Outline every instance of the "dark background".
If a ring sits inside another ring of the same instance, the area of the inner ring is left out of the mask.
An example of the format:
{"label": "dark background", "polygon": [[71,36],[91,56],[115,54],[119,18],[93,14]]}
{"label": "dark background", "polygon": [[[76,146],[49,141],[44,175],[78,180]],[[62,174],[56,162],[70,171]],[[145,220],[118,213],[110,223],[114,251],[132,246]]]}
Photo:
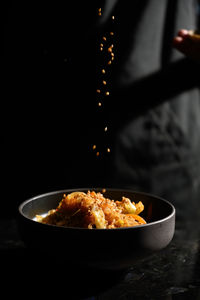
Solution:
{"label": "dark background", "polygon": [[[98,128],[98,116],[94,116],[96,104],[94,100],[96,93],[96,51],[95,32],[91,30],[96,21],[98,2],[85,4],[76,2],[69,5],[68,1],[61,1],[54,3],[46,1],[8,1],[2,5],[3,35],[3,46],[1,50],[1,70],[2,74],[1,87],[1,129],[0,133],[1,143],[1,151],[0,155],[1,163],[1,215],[15,213],[18,204],[29,197],[40,193],[58,189],[75,187],[87,185],[100,185],[102,168],[103,164],[98,162],[91,150],[94,143]],[[90,18],[85,15],[86,10]]]}
{"label": "dark background", "polygon": [[[107,178],[112,170],[112,160],[106,156],[97,158],[92,150],[92,145],[97,143],[104,146],[107,141],[101,132],[104,121],[105,114],[98,115],[96,101],[97,69],[99,62],[97,47],[99,46],[98,37],[102,37],[101,28],[97,22],[97,9],[106,1],[89,1],[85,3],[73,1],[61,1],[52,3],[45,0],[39,1],[7,1],[1,4],[2,39],[1,56],[1,100],[0,135],[1,205],[1,215],[16,213],[18,204],[30,197],[40,193],[65,188],[107,185]],[[150,82],[147,88],[138,88],[140,94],[146,100],[146,91],[155,92],[154,85]],[[108,137],[110,146],[115,133],[112,131]],[[140,103],[134,110],[145,108]],[[180,79],[180,88],[187,87]],[[157,76],[152,81],[157,84]],[[163,99],[169,96],[166,92]],[[158,90],[166,91],[165,87]],[[119,114],[122,109],[119,105]]]}

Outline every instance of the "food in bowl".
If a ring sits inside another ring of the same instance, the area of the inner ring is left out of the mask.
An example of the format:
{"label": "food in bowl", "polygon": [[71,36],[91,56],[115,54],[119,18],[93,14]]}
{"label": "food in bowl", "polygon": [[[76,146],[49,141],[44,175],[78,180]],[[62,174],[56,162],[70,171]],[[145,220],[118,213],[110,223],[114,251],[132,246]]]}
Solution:
{"label": "food in bowl", "polygon": [[64,194],[62,199],[56,209],[53,209],[48,212],[46,216],[36,215],[36,220],[41,223],[54,225],[68,227],[76,227],[94,229],[92,228],[103,229],[109,229],[116,228],[137,226],[142,224],[146,224],[146,221],[139,215],[144,209],[144,205],[140,200],[137,204],[129,199],[123,196],[121,201],[115,201],[104,197],[102,193],[93,191],[89,191],[86,193],[77,191],[67,194],[69,195]]}

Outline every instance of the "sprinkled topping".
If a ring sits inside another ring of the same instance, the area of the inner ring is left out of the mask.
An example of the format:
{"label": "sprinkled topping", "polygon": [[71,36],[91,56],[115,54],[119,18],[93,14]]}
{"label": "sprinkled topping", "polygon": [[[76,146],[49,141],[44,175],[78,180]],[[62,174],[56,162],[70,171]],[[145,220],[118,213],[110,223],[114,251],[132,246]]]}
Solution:
{"label": "sprinkled topping", "polygon": [[[114,46],[113,40],[113,36],[115,35],[113,28],[109,31],[104,33],[101,37],[99,43],[100,58],[102,59],[101,63],[100,76],[98,83],[98,89],[96,90],[97,94],[101,94],[101,99],[98,99],[98,95],[97,98],[97,107],[101,108],[103,105],[106,109],[106,106],[104,106],[104,101],[108,101],[105,99],[110,95],[109,88],[110,87],[109,80],[110,70],[109,73],[110,67],[107,66],[109,66],[113,63],[115,54],[114,56],[113,50]],[[97,152],[98,145],[93,145],[93,150],[96,150],[96,157],[100,156],[100,152],[98,150]],[[112,151],[106,146],[102,151],[105,153],[109,153]],[[108,132],[108,128],[104,122],[104,132]],[[98,10],[98,15],[101,16],[102,14],[102,10],[100,7]],[[113,20],[112,24],[114,24],[115,16],[111,16],[112,21]],[[100,109],[100,114],[103,114],[104,110]]]}

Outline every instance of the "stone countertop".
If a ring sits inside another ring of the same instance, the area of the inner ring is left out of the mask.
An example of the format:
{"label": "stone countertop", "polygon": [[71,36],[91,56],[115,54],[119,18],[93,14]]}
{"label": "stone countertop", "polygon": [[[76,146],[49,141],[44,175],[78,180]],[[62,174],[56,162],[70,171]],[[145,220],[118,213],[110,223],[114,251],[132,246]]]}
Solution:
{"label": "stone countertop", "polygon": [[[167,248],[138,263],[124,273],[101,274],[97,274],[90,272],[72,270],[63,265],[62,261],[66,253],[62,253],[60,257],[53,261],[45,255],[44,256],[28,250],[20,238],[18,231],[16,218],[10,218],[12,219],[4,218],[0,219],[0,250],[1,270],[4,275],[2,287],[9,294],[14,292],[15,296],[19,295],[34,295],[47,296],[50,292],[50,295],[57,295],[61,292],[67,295],[66,299],[96,299],[100,300],[123,299],[200,299],[200,219],[190,220],[184,223],[177,220],[175,234],[173,240]],[[98,282],[98,289],[94,289],[94,281]],[[17,288],[13,289],[14,284]],[[85,277],[84,281],[81,280]]]}

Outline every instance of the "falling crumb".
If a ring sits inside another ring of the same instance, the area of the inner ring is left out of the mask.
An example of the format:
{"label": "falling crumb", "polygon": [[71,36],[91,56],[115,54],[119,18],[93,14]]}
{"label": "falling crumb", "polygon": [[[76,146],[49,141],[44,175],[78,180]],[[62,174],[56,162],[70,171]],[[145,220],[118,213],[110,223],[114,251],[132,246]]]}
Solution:
{"label": "falling crumb", "polygon": [[102,193],[105,193],[106,191],[106,189],[104,187],[102,190]]}
{"label": "falling crumb", "polygon": [[[105,90],[109,89],[109,79],[107,75],[108,72],[111,68],[105,65],[111,65],[113,61],[115,56],[113,52],[114,44],[111,44],[114,42],[112,37],[116,34],[115,33],[114,31],[106,31],[102,34],[100,42],[99,43],[99,48],[102,53],[103,54],[98,53],[103,56],[105,55],[104,60],[104,62],[100,68],[99,72],[102,74],[106,74],[105,76],[101,76],[100,83],[99,87],[102,89],[97,89],[96,92],[101,95],[97,96],[96,103],[96,107],[100,107],[99,108],[99,113],[101,112],[102,114],[103,110],[100,108],[101,106],[105,107],[104,106],[105,97],[110,95],[110,92]],[[112,151],[106,145],[103,152],[103,154],[97,151],[97,149],[96,145],[93,145],[92,147],[97,157],[101,156],[104,154],[109,153]],[[101,16],[102,14],[102,9],[98,7],[98,15]],[[108,131],[108,127],[104,125],[106,127],[103,127],[104,132]],[[115,16],[111,14],[111,19],[115,21]],[[103,188],[102,192],[106,192],[105,188],[104,190]],[[106,133],[105,134],[106,137]]]}

